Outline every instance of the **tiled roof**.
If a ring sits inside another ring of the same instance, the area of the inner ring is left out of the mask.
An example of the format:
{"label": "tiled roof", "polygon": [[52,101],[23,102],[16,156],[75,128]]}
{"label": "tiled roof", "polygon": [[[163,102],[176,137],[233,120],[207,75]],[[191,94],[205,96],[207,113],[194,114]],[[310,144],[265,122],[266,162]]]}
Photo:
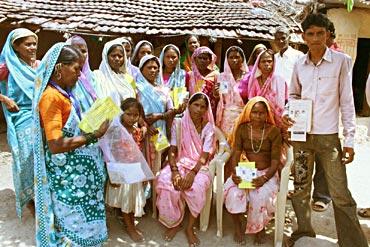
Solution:
{"label": "tiled roof", "polygon": [[293,19],[299,11],[287,0],[255,0],[251,1],[235,0],[202,0],[198,1],[190,0],[0,0],[0,23],[15,23],[35,24],[43,29],[67,32],[76,32],[113,35],[124,34],[171,35],[180,35],[192,33],[200,35],[227,38],[241,38],[272,39],[274,28],[280,25],[288,26],[295,32],[299,32],[299,26]]}

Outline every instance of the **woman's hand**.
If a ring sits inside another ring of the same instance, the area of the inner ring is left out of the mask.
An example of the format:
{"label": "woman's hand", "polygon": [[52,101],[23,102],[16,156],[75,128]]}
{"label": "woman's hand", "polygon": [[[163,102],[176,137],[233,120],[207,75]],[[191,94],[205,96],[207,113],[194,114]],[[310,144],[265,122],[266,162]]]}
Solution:
{"label": "woman's hand", "polygon": [[145,122],[149,125],[151,125],[157,121],[163,118],[163,114],[157,113],[151,113],[153,114],[149,114],[145,116]]}
{"label": "woman's hand", "polygon": [[105,120],[100,126],[98,130],[94,132],[95,137],[98,139],[102,137],[106,132],[109,127],[110,123],[110,121],[109,120]]}
{"label": "woman's hand", "polygon": [[187,104],[187,99],[186,102],[185,102],[180,105],[179,106],[177,110],[176,108],[176,114],[180,114],[184,112],[186,110]]}
{"label": "woman's hand", "polygon": [[109,178],[109,183],[111,187],[115,188],[119,188],[120,186],[120,184],[116,184],[112,183],[111,182]]}
{"label": "woman's hand", "polygon": [[159,131],[153,126],[149,126],[147,129],[147,134],[148,132],[149,136],[153,136],[159,133]]}
{"label": "woman's hand", "polygon": [[220,87],[220,82],[217,82],[215,85],[214,89],[213,90],[213,95],[215,98],[219,98],[220,96],[220,89],[219,91]]}
{"label": "woman's hand", "polygon": [[172,173],[171,177],[172,183],[176,191],[177,190],[181,190],[180,186],[182,178],[179,172],[180,171],[172,171]]}
{"label": "woman's hand", "polygon": [[11,112],[18,112],[19,110],[19,108],[17,104],[11,99],[3,95],[2,98],[3,98],[2,101],[5,105],[8,111]]}
{"label": "woman's hand", "polygon": [[234,172],[231,177],[233,182],[235,183],[233,184],[239,185],[242,181],[241,177],[237,176]]}
{"label": "woman's hand", "polygon": [[267,181],[265,177],[266,176],[262,176],[258,177],[252,180],[252,183],[255,188],[258,188],[263,186]]}
{"label": "woman's hand", "polygon": [[193,184],[194,180],[196,174],[192,171],[191,171],[185,176],[186,177],[182,179],[181,188],[182,190],[186,190],[190,189]]}
{"label": "woman's hand", "polygon": [[287,130],[289,128],[296,122],[287,115],[284,115],[282,118],[282,125],[283,125],[282,127]]}

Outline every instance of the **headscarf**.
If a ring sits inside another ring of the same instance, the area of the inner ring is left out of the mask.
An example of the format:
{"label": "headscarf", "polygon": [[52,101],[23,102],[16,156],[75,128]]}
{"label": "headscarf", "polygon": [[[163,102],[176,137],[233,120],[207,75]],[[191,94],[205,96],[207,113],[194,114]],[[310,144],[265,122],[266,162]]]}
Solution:
{"label": "headscarf", "polygon": [[7,92],[7,87],[11,87],[13,85],[17,85],[24,93],[31,101],[33,99],[33,95],[34,81],[36,73],[35,69],[28,65],[22,60],[19,58],[14,49],[13,46],[14,41],[21,38],[32,36],[38,39],[37,35],[31,31],[27,29],[23,28],[19,28],[10,32],[5,43],[0,56],[0,64],[5,63],[9,71],[8,79],[7,83],[0,83],[1,93],[8,96],[12,98],[11,92]]}
{"label": "headscarf", "polygon": [[183,56],[181,56],[180,62],[183,69],[187,72],[191,71],[192,69],[192,55],[189,49],[189,45],[188,42],[191,37],[197,37],[192,35],[190,37],[189,35],[185,41],[185,52]]}
{"label": "headscarf", "polygon": [[[146,40],[141,40],[141,41],[137,43],[131,57],[131,62],[133,62],[134,63],[140,49],[143,45],[149,45],[151,48],[152,52],[154,51],[154,47],[153,47],[152,43]],[[133,64],[133,65],[137,66],[134,64]]]}
{"label": "headscarf", "polygon": [[[97,92],[99,97],[104,97],[111,96],[117,105],[120,105],[121,100],[131,97],[135,98],[135,91],[132,84],[129,80],[134,80],[127,74],[126,65],[126,57],[125,50],[121,43],[116,40],[108,41],[104,46],[102,54],[102,61],[99,67],[99,71],[94,71],[94,73],[97,77]],[[124,55],[124,60],[123,64],[120,69],[121,73],[117,73],[113,71],[108,62],[108,50],[114,45],[119,45],[122,47]]]}
{"label": "headscarf", "polygon": [[203,46],[198,48],[194,51],[194,52],[192,56],[192,71],[193,75],[192,80],[189,85],[189,90],[190,94],[191,94],[195,93],[195,89],[194,87],[199,80],[204,80],[204,78],[199,71],[197,67],[195,62],[195,58],[201,54],[206,53],[210,54],[211,56],[211,62],[207,68],[211,71],[214,71],[215,67],[215,62],[216,64],[217,57],[212,51],[210,48]]}
{"label": "headscarf", "polygon": [[175,69],[170,76],[170,77],[166,85],[164,85],[171,89],[172,89],[175,87],[184,87],[185,85],[185,78],[186,72],[180,68],[180,52],[178,48],[174,45],[172,44],[168,44],[170,45],[167,45],[163,48],[161,53],[159,59],[161,65],[162,71],[161,75],[163,79],[163,74],[164,60],[165,52],[168,47],[174,48],[179,57],[179,59]]}
{"label": "headscarf", "polygon": [[[257,78],[263,74],[259,68],[259,62],[262,55],[267,51],[263,51],[258,57],[252,70],[248,75],[248,98],[252,98],[256,96],[260,96],[265,97],[268,101],[274,113],[275,117],[275,121],[279,127],[280,126],[282,113],[283,113],[285,104],[288,97],[288,89],[287,84],[283,78],[279,76],[274,74],[275,68],[275,62],[274,62],[272,71],[262,87],[261,89]],[[273,54],[272,56],[273,60],[274,58]]]}
{"label": "headscarf", "polygon": [[[90,96],[93,100],[94,102],[97,98],[97,96],[94,88],[92,84],[93,78],[93,74],[90,68],[89,61],[89,53],[86,54],[86,59],[80,74],[79,81],[82,85],[85,90]],[[81,37],[77,35],[70,37],[66,42],[66,44],[71,45],[82,45],[86,46],[87,49],[88,47],[86,41]]]}
{"label": "headscarf", "polygon": [[[126,65],[127,71],[130,75],[134,77],[135,71],[136,73],[135,68],[137,71],[137,68],[133,65],[131,63],[131,58],[129,58],[128,60],[127,58]],[[116,41],[122,44],[123,45],[128,44],[131,48],[132,50],[132,46],[131,43],[127,38],[121,37],[122,38],[118,38],[113,41]]]}
{"label": "headscarf", "polygon": [[264,102],[267,107],[268,114],[267,115],[267,123],[274,125],[275,125],[274,116],[269,104],[269,102],[263,97],[258,96],[256,97],[251,98],[245,106],[242,112],[236,120],[233,129],[232,133],[230,136],[228,141],[232,148],[234,148],[236,136],[236,133],[238,128],[241,124],[250,122],[250,117],[251,111],[254,105],[259,102]]}
{"label": "headscarf", "polygon": [[[181,162],[187,168],[191,169],[195,166],[199,159],[202,153],[202,141],[201,137],[197,131],[195,126],[192,120],[189,109],[189,104],[186,110],[185,109],[184,115],[181,119],[180,137],[181,143],[176,145],[180,147],[178,151],[178,157],[180,158],[179,162]],[[199,92],[192,95],[188,102],[190,102],[193,97],[198,94],[204,95],[207,99],[208,103],[208,107],[207,111],[204,115],[203,119],[204,123],[210,123],[214,129],[214,120],[211,107],[210,101],[207,95],[201,92]]]}
{"label": "headscarf", "polygon": [[[241,71],[245,72],[244,77],[243,75],[242,82],[244,78],[245,80],[246,73],[248,72],[248,68],[243,50],[240,47],[236,46],[232,46],[227,49],[224,61],[224,72],[220,74],[218,81],[220,82],[224,81],[228,82],[231,89],[228,93],[231,98],[234,99],[237,97],[241,98],[241,96],[237,95],[235,95],[234,88],[237,83],[232,73],[232,71],[228,62],[228,54],[231,49],[237,49],[240,54],[241,54],[243,59],[243,63],[241,65]],[[217,124],[219,125],[222,119],[222,115],[224,108],[223,94],[220,94],[220,100],[219,102],[216,116],[217,120]],[[244,83],[239,83],[242,84]]]}
{"label": "headscarf", "polygon": [[14,29],[11,33],[11,44],[12,46],[17,39],[18,39],[27,37],[32,36],[36,38],[36,41],[38,41],[38,36],[33,32],[28,29],[24,28],[16,28],[18,29]]}
{"label": "headscarf", "polygon": [[[164,113],[166,110],[166,106],[161,99],[163,98],[163,95],[155,89],[155,88],[144,76],[141,71],[141,70],[148,60],[155,59],[158,63],[160,67],[160,63],[158,58],[153,55],[145,55],[140,61],[139,68],[140,72],[137,77],[137,87],[139,94],[140,101],[143,106],[145,114],[146,115],[153,113]],[[159,120],[154,123],[154,127],[160,127],[165,134],[166,132],[166,122],[163,120]],[[158,85],[162,85],[161,68],[159,67],[159,72],[155,84]]]}
{"label": "headscarf", "polygon": [[254,55],[257,49],[263,48],[263,49],[267,50],[267,47],[263,44],[257,44],[253,49],[251,55],[249,57],[247,64],[248,66],[252,66],[254,65],[253,63]]}
{"label": "headscarf", "polygon": [[43,246],[47,247],[52,246],[57,246],[56,239],[54,216],[50,190],[49,184],[47,178],[47,172],[44,149],[43,136],[39,111],[39,103],[42,95],[49,81],[61,51],[66,44],[64,43],[57,43],[50,48],[43,58],[36,72],[35,87],[35,92],[33,106],[33,115],[35,131],[34,134],[35,137],[34,142],[34,159],[35,189],[36,222],[36,241],[38,246]]}

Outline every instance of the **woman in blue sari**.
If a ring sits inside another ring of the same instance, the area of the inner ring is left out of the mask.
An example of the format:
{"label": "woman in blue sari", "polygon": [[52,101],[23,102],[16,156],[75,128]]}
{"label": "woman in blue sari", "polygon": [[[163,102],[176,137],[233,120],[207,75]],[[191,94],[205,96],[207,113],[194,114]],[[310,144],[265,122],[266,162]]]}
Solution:
{"label": "woman in blue sari", "polygon": [[81,53],[76,49],[64,43],[56,43],[44,57],[37,71],[33,109],[34,126],[35,126],[34,154],[36,222],[36,244],[43,247],[58,246],[101,246],[107,237],[107,233],[104,200],[104,188],[106,176],[101,153],[96,141],[104,135],[108,127],[108,122],[104,122],[99,129],[91,133],[82,133],[78,127],[81,117],[81,111],[78,101],[70,90],[76,83],[80,75],[80,65]]}
{"label": "woman in blue sari", "polygon": [[16,210],[18,217],[22,217],[22,208],[26,205],[30,208],[32,213],[34,213],[34,205],[32,200],[34,196],[33,181],[33,163],[32,140],[32,103],[35,74],[35,70],[38,64],[36,57],[38,38],[36,34],[25,28],[20,28],[12,31],[8,36],[0,56],[0,62],[2,70],[1,74],[6,74],[5,78],[0,78],[0,101],[2,102],[3,110],[7,124],[7,134],[8,144],[11,150],[13,158],[13,181],[15,190],[16,204]]}

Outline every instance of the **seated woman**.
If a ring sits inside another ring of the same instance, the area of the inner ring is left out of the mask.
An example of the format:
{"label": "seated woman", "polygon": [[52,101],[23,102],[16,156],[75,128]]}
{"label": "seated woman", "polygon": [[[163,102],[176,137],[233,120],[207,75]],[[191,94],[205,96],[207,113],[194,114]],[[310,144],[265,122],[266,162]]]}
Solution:
{"label": "seated woman", "polygon": [[188,240],[189,246],[194,246],[198,245],[200,241],[194,233],[193,226],[197,218],[204,206],[206,201],[206,192],[211,183],[208,168],[208,163],[214,149],[215,141],[214,122],[208,97],[202,93],[196,93],[190,99],[186,110],[183,117],[174,123],[172,126],[171,144],[169,152],[169,164],[161,171],[157,181],[157,205],[159,212],[159,220],[167,229],[164,235],[165,241],[171,241],[180,229],[180,225],[183,220],[186,203],[190,211],[188,223],[186,229],[186,235]]}
{"label": "seated woman", "polygon": [[134,98],[136,97],[135,86],[136,88],[135,82],[132,76],[128,74],[126,64],[126,57],[125,50],[122,44],[119,40],[114,40],[107,42],[104,46],[102,54],[102,61],[99,67],[99,70],[95,70],[94,74],[96,81],[96,91],[99,98],[111,96],[118,107],[123,99],[132,97]]}
{"label": "seated woman", "polygon": [[[280,131],[275,125],[273,115],[268,104],[267,100],[262,97],[256,97],[249,100],[242,113],[236,121],[230,141],[233,151],[231,165],[234,170],[232,176],[228,178],[224,186],[225,204],[226,208],[232,215],[235,227],[234,240],[238,243],[245,243],[245,238],[242,232],[241,215],[247,212],[247,223],[245,233],[254,235],[254,239],[255,244],[260,244],[264,242],[265,228],[273,216],[275,208],[275,201],[278,190],[278,181],[277,168],[279,163],[282,143]],[[244,190],[237,188],[242,179],[235,174],[235,169],[243,152],[245,152],[248,160],[254,162],[257,169],[257,177],[252,180],[255,189]]]}
{"label": "seated woman", "polygon": [[[169,44],[164,47],[160,55],[159,59],[161,63],[163,84],[165,86],[172,92],[176,88],[183,88],[186,86],[186,82],[189,78],[188,74],[184,70],[180,68],[180,59],[179,61],[180,53],[179,49],[175,45]],[[176,108],[180,104],[175,104],[180,101],[178,96],[175,100],[172,95],[173,100]]]}
{"label": "seated woman", "polygon": [[97,98],[97,95],[94,88],[96,86],[95,83],[93,74],[90,68],[89,61],[89,56],[87,44],[85,40],[81,37],[76,35],[66,41],[66,43],[72,46],[80,51],[82,55],[81,63],[82,67],[81,73],[78,81],[73,89],[74,94],[80,102],[82,113],[83,113],[89,110],[91,106]]}
{"label": "seated woman", "polygon": [[[231,46],[226,52],[224,64],[224,72],[219,75],[218,81],[223,89],[220,93],[220,100],[217,107],[216,124],[223,132],[227,137],[231,134],[235,119],[237,118],[242,111],[244,106],[243,97],[239,88],[243,80],[246,80],[248,70],[243,50],[239,47],[235,46]],[[244,96],[247,98],[247,95]]]}
{"label": "seated woman", "polygon": [[216,55],[207,47],[202,46],[195,50],[192,56],[192,70],[190,73],[190,79],[189,83],[188,88],[190,95],[191,95],[197,92],[203,92],[209,97],[211,105],[212,113],[216,115],[217,104],[219,99],[219,94],[217,84],[217,79],[219,72],[215,68],[216,59],[217,59]]}
{"label": "seated woman", "polygon": [[268,49],[267,48],[264,44],[257,44],[253,49],[248,60],[247,64],[250,71],[252,70],[255,63],[260,53]]}
{"label": "seated woman", "polygon": [[71,46],[61,43],[56,43],[47,53],[44,57],[37,72],[35,87],[35,95],[33,107],[33,114],[35,133],[34,155],[36,219],[36,246],[100,246],[107,239],[107,232],[104,199],[104,188],[106,175],[100,149],[96,143],[99,138],[103,136],[110,123],[104,122],[95,133],[83,133],[78,127],[81,116],[81,110],[78,102],[71,92],[71,88],[75,85],[80,75],[80,65],[81,53]]}

